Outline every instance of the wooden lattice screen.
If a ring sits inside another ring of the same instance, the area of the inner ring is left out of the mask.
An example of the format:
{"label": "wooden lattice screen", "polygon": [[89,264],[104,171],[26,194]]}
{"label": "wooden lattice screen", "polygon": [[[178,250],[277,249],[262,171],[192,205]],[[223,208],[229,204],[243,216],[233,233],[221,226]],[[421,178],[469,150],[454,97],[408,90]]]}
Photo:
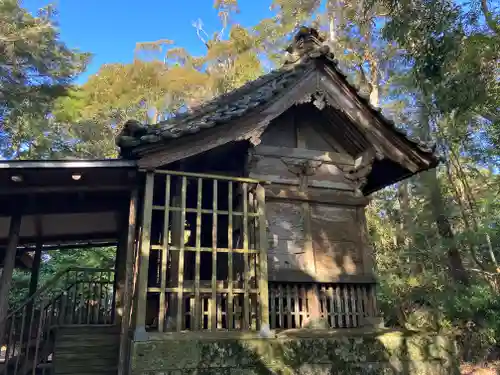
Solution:
{"label": "wooden lattice screen", "polygon": [[270,312],[270,323],[271,329],[283,329],[302,328],[310,315],[310,296],[315,295],[319,299],[321,316],[327,321],[330,328],[351,328],[363,326],[363,318],[376,316],[375,295],[375,289],[373,284],[298,284],[269,282]]}
{"label": "wooden lattice screen", "polygon": [[267,252],[265,244],[265,224],[264,189],[256,180],[170,171],[157,171],[147,175],[144,203],[143,226],[141,249],[144,257],[148,251],[148,276],[146,294],[138,297],[146,299],[145,317],[147,329],[154,331],[207,330],[229,329],[241,330],[258,329],[263,322],[268,322],[267,261]]}

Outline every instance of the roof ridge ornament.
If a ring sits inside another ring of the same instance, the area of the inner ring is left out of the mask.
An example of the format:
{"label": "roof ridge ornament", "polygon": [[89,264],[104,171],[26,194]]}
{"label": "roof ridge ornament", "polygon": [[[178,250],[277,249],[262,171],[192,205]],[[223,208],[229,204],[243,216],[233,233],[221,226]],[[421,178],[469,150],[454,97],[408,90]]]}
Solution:
{"label": "roof ridge ornament", "polygon": [[308,59],[318,57],[330,53],[330,47],[325,42],[316,29],[311,27],[301,26],[293,38],[292,42],[286,51],[288,53],[285,65],[290,64],[294,64],[298,62],[303,62]]}

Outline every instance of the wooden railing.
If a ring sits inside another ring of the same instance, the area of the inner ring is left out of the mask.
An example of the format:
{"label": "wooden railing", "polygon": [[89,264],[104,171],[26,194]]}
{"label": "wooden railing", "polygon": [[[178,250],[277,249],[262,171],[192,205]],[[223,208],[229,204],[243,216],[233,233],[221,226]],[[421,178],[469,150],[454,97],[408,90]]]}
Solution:
{"label": "wooden railing", "polygon": [[54,341],[53,328],[59,325],[72,324],[91,324],[96,325],[113,323],[114,317],[114,270],[105,269],[70,268],[55,275],[49,282],[39,289],[23,303],[8,314],[7,318],[3,322],[5,335],[1,340],[0,363],[0,374],[23,375],[30,373],[49,374]]}
{"label": "wooden railing", "polygon": [[353,328],[363,326],[366,318],[376,316],[375,284],[307,284],[271,282],[269,286],[270,325],[272,329],[284,329],[301,328],[306,325],[310,317],[311,303],[310,299],[312,295],[319,300],[320,315],[330,328]]}
{"label": "wooden railing", "polygon": [[147,284],[143,290],[140,286],[136,327],[144,324],[149,331],[213,330],[242,330],[257,329],[268,322],[267,261],[264,188],[255,180],[241,178],[170,171],[147,172],[143,210],[141,248],[142,261],[139,276],[139,283]]}

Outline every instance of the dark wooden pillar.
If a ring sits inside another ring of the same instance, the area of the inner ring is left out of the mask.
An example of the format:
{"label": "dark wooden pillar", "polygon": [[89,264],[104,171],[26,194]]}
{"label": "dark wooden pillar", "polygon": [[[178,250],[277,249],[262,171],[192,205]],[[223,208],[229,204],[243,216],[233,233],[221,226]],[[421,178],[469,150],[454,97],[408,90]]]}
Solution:
{"label": "dark wooden pillar", "polygon": [[5,252],[3,266],[3,270],[0,285],[0,340],[2,340],[5,332],[6,319],[9,307],[9,300],[8,300],[12,279],[16,255],[20,232],[22,217],[21,213],[17,213],[11,217],[10,223],[8,243],[7,248]]}
{"label": "dark wooden pillar", "polygon": [[43,249],[43,242],[42,221],[40,215],[35,216],[35,228],[37,239],[35,252],[32,264],[30,284],[29,289],[29,293],[28,297],[31,297],[36,291],[38,287],[39,279],[39,274]]}
{"label": "dark wooden pillar", "polygon": [[31,275],[29,289],[29,297],[31,297],[36,291],[38,287],[39,279],[40,266],[41,264],[42,250],[43,244],[40,242],[38,242],[36,247],[34,256],[32,264]]}
{"label": "dark wooden pillar", "polygon": [[123,375],[127,374],[129,366],[129,334],[131,323],[132,295],[133,289],[134,255],[134,251],[136,244],[136,226],[138,198],[138,190],[135,188],[131,194],[128,215],[128,227],[126,232],[126,241],[124,244],[124,249],[118,268],[123,267],[123,284],[119,283],[121,289],[120,298],[121,302],[119,307],[122,311],[121,315],[120,344],[118,370],[118,375]]}
{"label": "dark wooden pillar", "polygon": [[126,312],[124,302],[124,298],[126,279],[127,253],[128,251],[128,239],[129,235],[128,230],[130,220],[129,216],[130,206],[125,210],[121,210],[117,215],[117,222],[119,235],[116,252],[115,267],[115,277],[114,281],[115,295],[114,307],[115,311],[115,323],[120,324],[122,317]]}

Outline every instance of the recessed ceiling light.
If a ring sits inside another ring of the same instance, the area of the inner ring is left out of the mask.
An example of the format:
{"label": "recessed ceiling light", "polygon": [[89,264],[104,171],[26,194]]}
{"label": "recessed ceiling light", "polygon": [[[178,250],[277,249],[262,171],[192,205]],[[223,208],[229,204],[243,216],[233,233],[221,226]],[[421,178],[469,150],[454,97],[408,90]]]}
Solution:
{"label": "recessed ceiling light", "polygon": [[80,180],[82,176],[80,175],[82,174],[73,174],[72,177],[72,179],[76,181]]}
{"label": "recessed ceiling light", "polygon": [[11,180],[14,182],[22,182],[23,180],[22,176],[18,175],[13,175],[12,177],[11,175]]}

